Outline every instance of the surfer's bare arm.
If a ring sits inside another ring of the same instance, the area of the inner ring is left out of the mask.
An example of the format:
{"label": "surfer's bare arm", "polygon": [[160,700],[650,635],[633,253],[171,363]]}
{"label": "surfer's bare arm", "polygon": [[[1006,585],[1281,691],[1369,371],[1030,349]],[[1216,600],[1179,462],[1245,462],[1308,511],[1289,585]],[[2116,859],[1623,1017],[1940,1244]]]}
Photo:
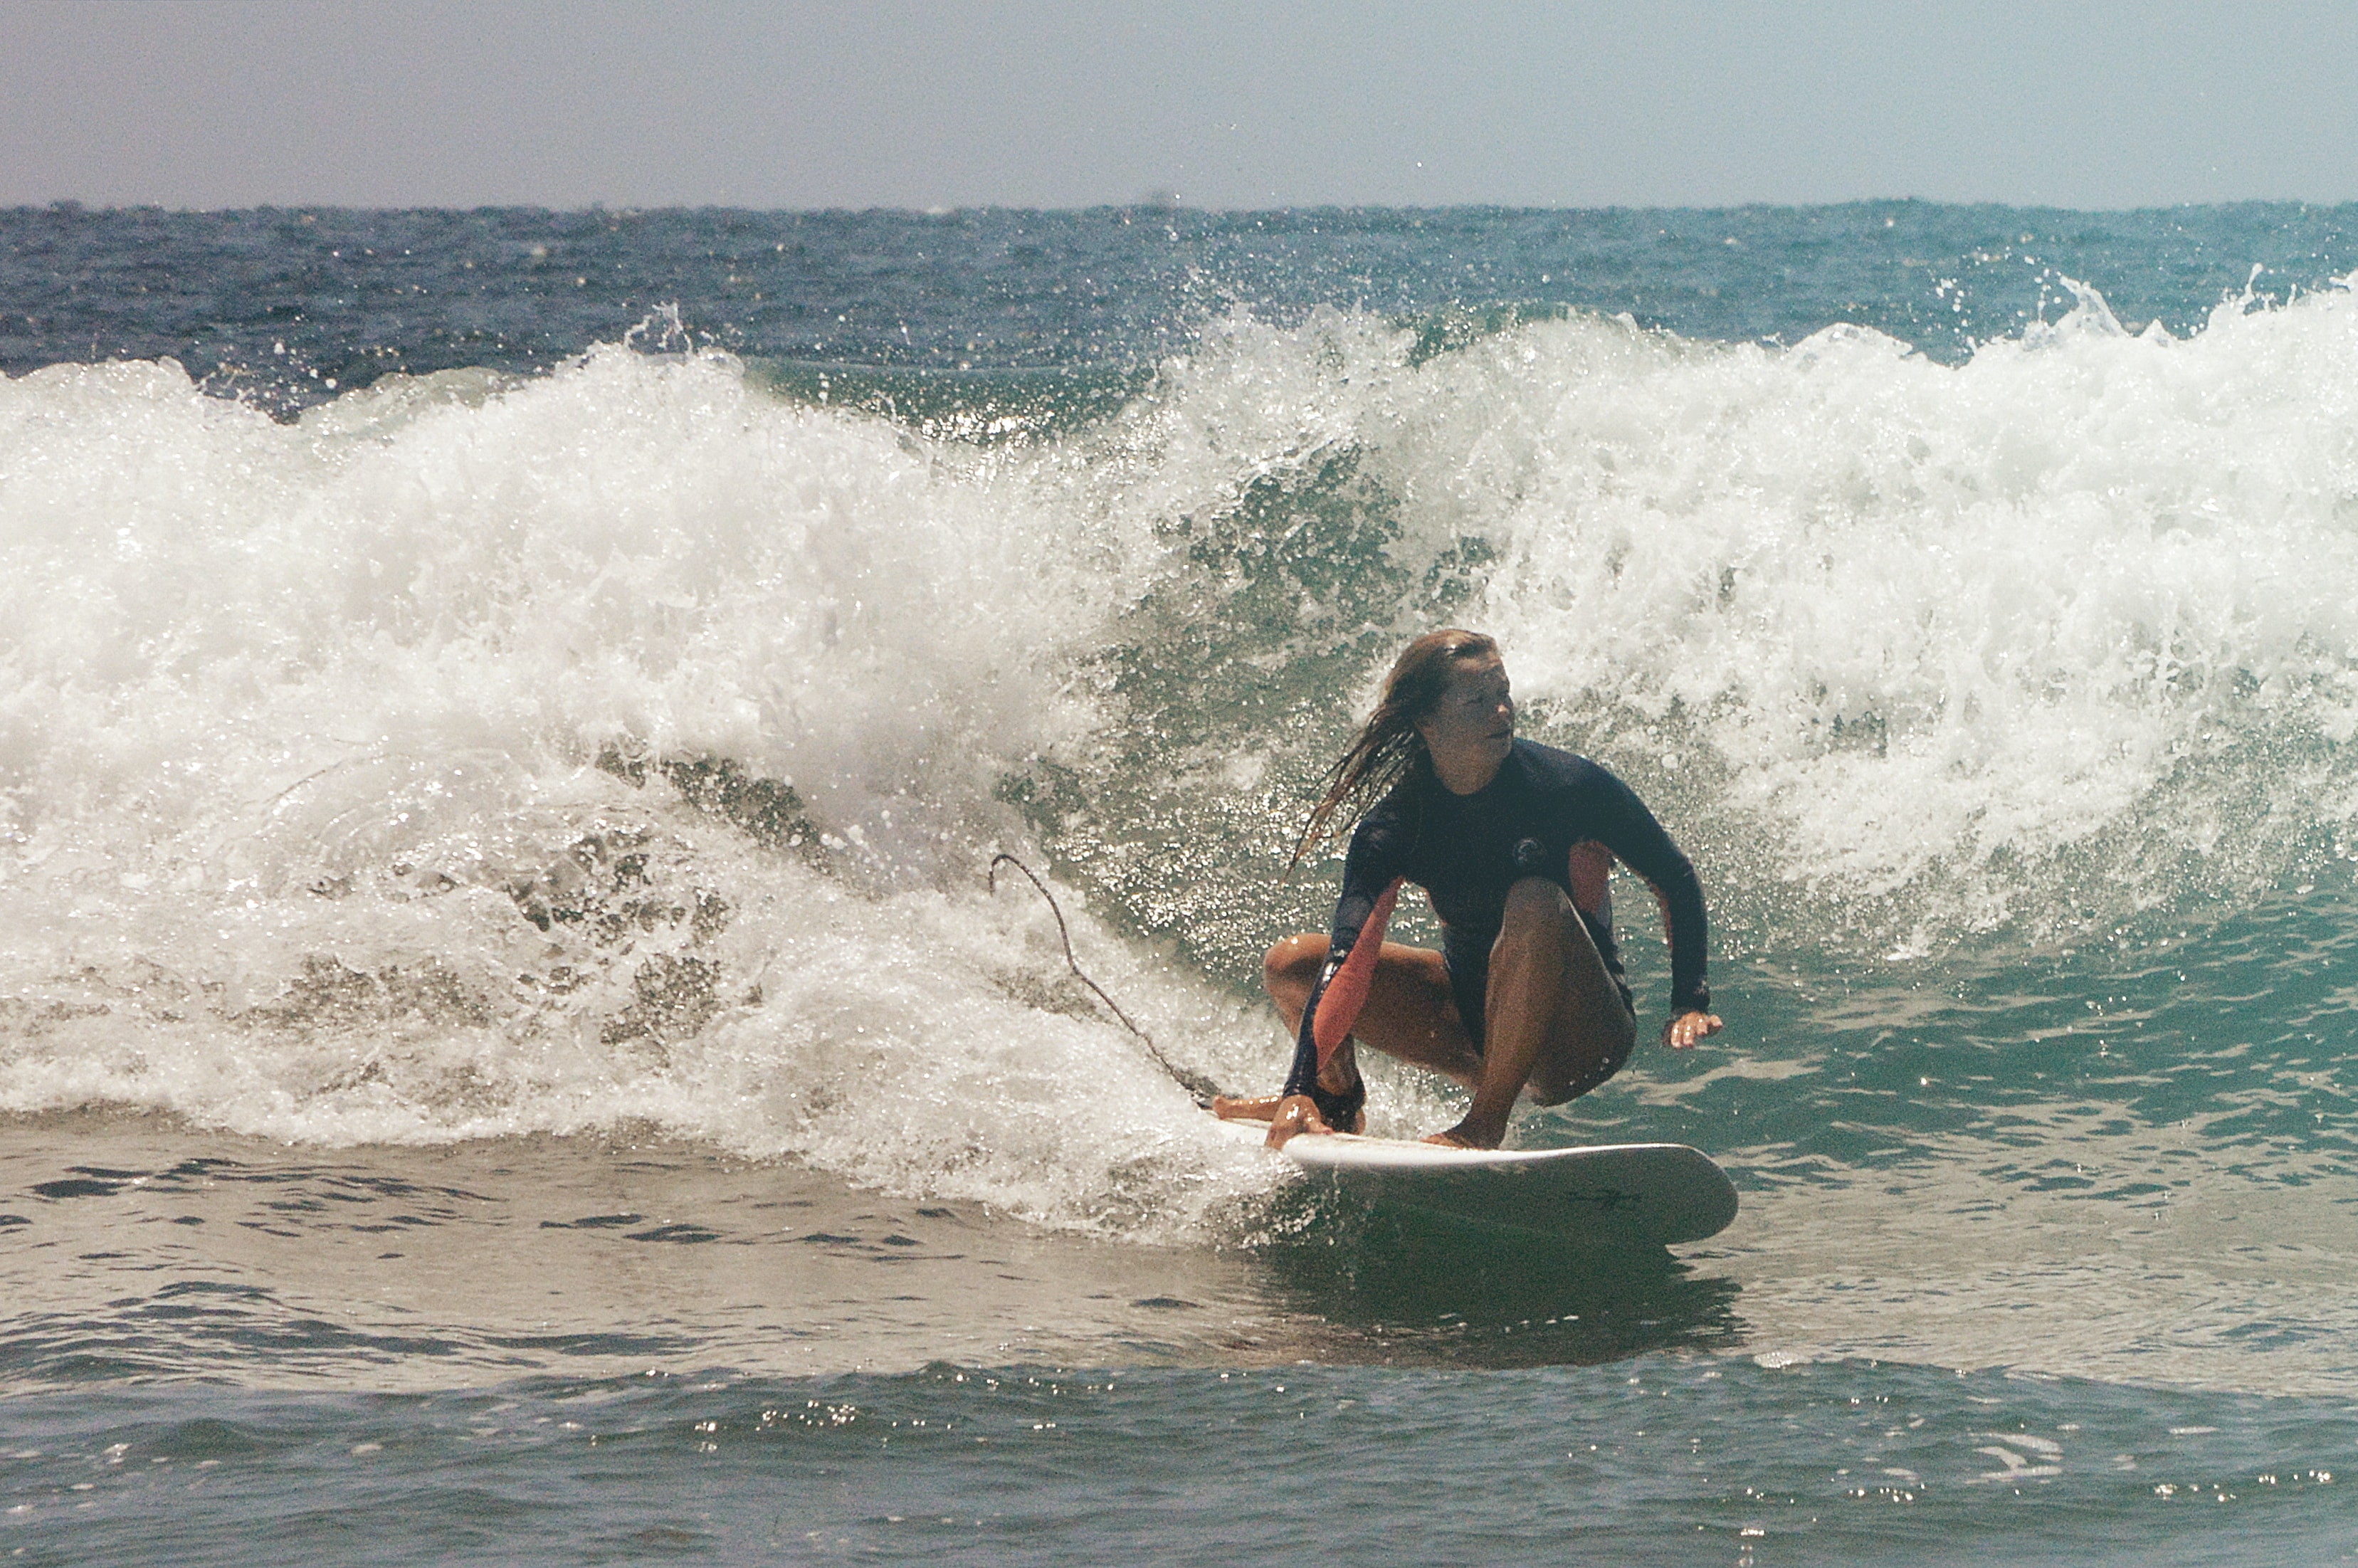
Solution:
{"label": "surfer's bare arm", "polygon": [[1723,1026],[1722,1020],[1714,1014],[1701,1010],[1678,1012],[1665,1022],[1662,1033],[1662,1043],[1673,1050],[1692,1049],[1704,1038],[1720,1032]]}

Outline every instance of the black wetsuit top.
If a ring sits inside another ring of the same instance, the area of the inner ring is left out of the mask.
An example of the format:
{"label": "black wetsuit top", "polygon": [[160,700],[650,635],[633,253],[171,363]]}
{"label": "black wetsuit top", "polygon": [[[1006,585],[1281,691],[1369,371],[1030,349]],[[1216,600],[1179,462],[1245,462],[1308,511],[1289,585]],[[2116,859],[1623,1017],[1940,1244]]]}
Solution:
{"label": "black wetsuit top", "polygon": [[[1508,891],[1521,877],[1541,876],[1563,888],[1574,903],[1626,1005],[1634,1009],[1614,937],[1604,873],[1610,864],[1589,847],[1600,847],[1647,881],[1663,903],[1671,948],[1672,1011],[1709,1011],[1705,976],[1705,913],[1700,886],[1690,862],[1633,792],[1606,769],[1584,758],[1519,738],[1492,782],[1472,795],[1452,795],[1424,761],[1362,817],[1352,837],[1330,936],[1329,957],[1303,1016],[1286,1095],[1310,1092],[1318,1066],[1314,1022],[1328,983],[1357,942],[1380,899],[1402,879],[1425,888],[1445,931],[1444,952],[1460,1015],[1476,1048],[1484,1042],[1484,1002],[1489,951],[1501,927]],[[1576,848],[1587,849],[1593,885],[1575,890],[1572,858]]]}

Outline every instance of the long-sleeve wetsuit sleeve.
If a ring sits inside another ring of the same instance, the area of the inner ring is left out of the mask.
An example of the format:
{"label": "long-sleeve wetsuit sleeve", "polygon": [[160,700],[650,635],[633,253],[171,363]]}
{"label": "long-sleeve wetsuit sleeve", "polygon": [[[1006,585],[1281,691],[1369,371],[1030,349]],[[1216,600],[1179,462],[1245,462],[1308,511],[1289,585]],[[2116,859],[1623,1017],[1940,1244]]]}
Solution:
{"label": "long-sleeve wetsuit sleeve", "polygon": [[1606,826],[1598,841],[1650,885],[1662,907],[1671,951],[1672,1013],[1710,1010],[1710,995],[1706,979],[1706,916],[1701,885],[1691,863],[1633,791],[1601,769],[1599,786],[1607,792],[1598,816]]}
{"label": "long-sleeve wetsuit sleeve", "polygon": [[1307,1094],[1324,1060],[1347,1034],[1362,1004],[1401,879],[1389,866],[1390,858],[1365,830],[1356,835],[1346,860],[1344,882],[1330,931],[1328,955],[1301,1019],[1293,1061],[1282,1095]]}

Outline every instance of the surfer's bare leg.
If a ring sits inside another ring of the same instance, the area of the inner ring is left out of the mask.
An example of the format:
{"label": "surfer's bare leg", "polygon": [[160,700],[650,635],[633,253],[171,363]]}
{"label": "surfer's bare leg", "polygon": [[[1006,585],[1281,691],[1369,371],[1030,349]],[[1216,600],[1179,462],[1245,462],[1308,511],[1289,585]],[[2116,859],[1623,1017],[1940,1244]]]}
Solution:
{"label": "surfer's bare leg", "polygon": [[[1380,946],[1368,997],[1336,1062],[1342,1062],[1352,1042],[1362,1043],[1417,1066],[1438,1072],[1471,1088],[1481,1071],[1482,1057],[1470,1040],[1457,1013],[1445,962],[1437,951],[1387,941]],[[1328,938],[1307,933],[1276,944],[1264,958],[1264,984],[1290,1030],[1296,1030],[1328,953]]]}
{"label": "surfer's bare leg", "polygon": [[[1368,1001],[1351,1023],[1351,1033],[1327,1066],[1347,1065],[1351,1044],[1362,1043],[1471,1088],[1481,1075],[1481,1059],[1457,1014],[1457,1001],[1450,993],[1450,968],[1432,948],[1411,948],[1407,942],[1387,941],[1375,954],[1375,974],[1368,984]],[[1299,1027],[1327,954],[1327,938],[1308,931],[1275,945],[1261,961],[1261,982],[1290,1032]],[[1325,1085],[1325,1073],[1320,1073],[1323,1085],[1336,1090],[1352,1087],[1347,1072],[1334,1085]]]}
{"label": "surfer's bare leg", "polygon": [[[1322,1088],[1346,1091],[1356,1078],[1355,1044],[1360,1042],[1419,1066],[1443,1074],[1471,1089],[1482,1073],[1482,1056],[1472,1044],[1458,1016],[1443,956],[1431,950],[1388,942],[1380,946],[1368,1000],[1355,1021],[1353,1033],[1320,1073]],[[1264,986],[1290,1032],[1296,1030],[1327,955],[1328,937],[1306,933],[1282,940],[1269,949],[1264,965]],[[1269,1119],[1280,1101],[1273,1097],[1215,1101],[1216,1113],[1233,1119]]]}
{"label": "surfer's bare leg", "polygon": [[1525,878],[1510,888],[1500,934],[1491,951],[1486,1004],[1487,1036],[1472,1104],[1461,1122],[1431,1141],[1491,1149],[1501,1142],[1516,1097],[1527,1087],[1540,1104],[1557,1104],[1602,1084],[1625,1062],[1634,1043],[1634,1025],[1589,934],[1564,892],[1545,879]]}

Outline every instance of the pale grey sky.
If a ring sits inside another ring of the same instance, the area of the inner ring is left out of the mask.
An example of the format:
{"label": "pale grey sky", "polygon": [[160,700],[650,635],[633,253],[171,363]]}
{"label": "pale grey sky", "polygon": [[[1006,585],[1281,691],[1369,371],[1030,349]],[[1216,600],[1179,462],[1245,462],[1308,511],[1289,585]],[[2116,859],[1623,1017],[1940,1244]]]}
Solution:
{"label": "pale grey sky", "polygon": [[455,205],[1075,206],[1174,193],[1187,205],[1228,208],[1317,204],[1710,205],[1902,197],[2104,208],[2250,199],[2358,200],[2358,15],[2346,1],[1910,4],[1882,0],[1648,0],[1563,4],[1037,0],[965,4],[578,0],[0,0],[0,203]]}

